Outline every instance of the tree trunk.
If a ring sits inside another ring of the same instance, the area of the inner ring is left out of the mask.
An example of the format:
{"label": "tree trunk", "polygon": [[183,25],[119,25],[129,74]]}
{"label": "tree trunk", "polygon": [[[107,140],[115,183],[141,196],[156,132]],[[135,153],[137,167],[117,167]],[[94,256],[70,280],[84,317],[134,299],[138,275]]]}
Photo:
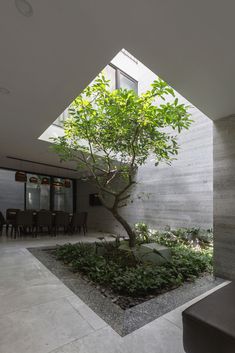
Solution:
{"label": "tree trunk", "polygon": [[130,248],[131,248],[135,247],[136,243],[136,235],[134,231],[128,223],[117,211],[118,210],[111,210],[112,213],[116,220],[123,226],[127,233],[129,237],[129,244]]}

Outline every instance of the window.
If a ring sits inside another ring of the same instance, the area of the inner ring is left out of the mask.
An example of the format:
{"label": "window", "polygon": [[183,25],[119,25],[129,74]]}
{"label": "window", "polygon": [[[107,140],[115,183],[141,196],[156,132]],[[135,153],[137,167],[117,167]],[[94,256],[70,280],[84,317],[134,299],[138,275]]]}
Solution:
{"label": "window", "polygon": [[52,195],[53,201],[53,209],[59,211],[73,212],[73,187],[72,180],[60,178],[53,178],[53,184],[52,182],[53,190],[53,197]]}
{"label": "window", "polygon": [[119,81],[119,86],[122,88],[130,90],[131,89],[138,93],[138,85],[136,81],[132,79],[128,76],[122,72],[120,70],[119,73],[119,77],[118,75]]}
{"label": "window", "polygon": [[0,210],[5,216],[6,210],[6,209],[11,208],[16,208],[23,209],[24,207],[24,196],[25,184],[22,182],[16,182],[15,179],[15,171],[0,169],[0,206],[1,206]]}
{"label": "window", "polygon": [[[27,174],[28,180],[26,184],[26,209],[31,209],[35,210],[44,209],[49,210],[50,208],[50,178],[49,178],[42,176],[37,175]],[[44,179],[48,180],[48,183],[43,183],[42,180]]]}
{"label": "window", "polygon": [[[138,95],[138,82],[127,74],[123,72],[123,71],[111,64],[110,64],[105,67],[104,72],[106,78],[110,81],[109,86],[110,84],[110,90],[112,91],[119,88],[130,89],[134,90]],[[53,125],[55,125],[59,127],[64,128],[64,122],[69,116],[69,107],[54,121]]]}
{"label": "window", "polygon": [[69,179],[54,177],[38,175],[31,174],[27,174],[27,180],[25,190],[25,205],[26,209],[40,210],[40,209],[64,211],[72,213],[74,206],[74,197],[73,180]]}
{"label": "window", "polygon": [[64,126],[64,122],[69,116],[69,108],[66,108],[64,112],[54,121],[53,125],[56,125],[63,128]]}
{"label": "window", "polygon": [[138,93],[138,82],[134,79],[132,78],[121,70],[111,64],[108,64],[104,70],[105,75],[108,80],[110,80],[110,88],[112,92],[115,89],[122,88],[127,89],[131,89]]}
{"label": "window", "polygon": [[115,90],[116,88],[116,70],[113,66],[109,65],[108,64],[104,70],[105,76],[110,82],[110,87],[111,91]]}

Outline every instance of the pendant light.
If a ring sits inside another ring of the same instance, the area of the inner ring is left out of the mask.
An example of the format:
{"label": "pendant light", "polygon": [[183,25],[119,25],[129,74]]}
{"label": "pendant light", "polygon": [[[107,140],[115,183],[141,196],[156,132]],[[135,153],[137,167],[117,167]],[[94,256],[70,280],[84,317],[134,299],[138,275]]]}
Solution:
{"label": "pendant light", "polygon": [[27,174],[24,172],[20,171],[16,171],[15,176],[15,181],[22,182],[27,182]]}

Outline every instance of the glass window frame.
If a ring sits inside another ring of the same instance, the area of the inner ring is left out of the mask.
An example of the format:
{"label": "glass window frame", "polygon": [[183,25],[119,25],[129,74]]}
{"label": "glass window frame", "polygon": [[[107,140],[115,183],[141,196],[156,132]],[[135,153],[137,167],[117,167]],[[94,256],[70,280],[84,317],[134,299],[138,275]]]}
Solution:
{"label": "glass window frame", "polygon": [[67,107],[59,116],[53,123],[52,125],[54,125],[61,128],[64,128],[64,123],[68,117],[69,113],[68,112],[69,107]]}
{"label": "glass window frame", "polygon": [[[73,212],[76,212],[77,208],[77,179],[76,179],[69,177],[56,176],[51,174],[43,173],[37,173],[27,170],[20,170],[26,173],[27,175],[29,174],[38,175],[42,175],[50,178],[50,211],[54,211],[54,207],[53,196],[54,190],[52,184],[54,180],[55,179],[60,178],[65,179],[69,179],[72,183],[72,187],[73,191],[72,195],[73,199],[72,201],[73,207]],[[24,198],[23,202],[24,206],[24,210],[26,210],[26,191],[27,193],[26,187],[26,183],[28,182],[22,182],[23,185],[24,183]],[[17,170],[13,168],[5,168],[1,167],[0,169],[12,171],[15,173]]]}
{"label": "glass window frame", "polygon": [[122,70],[120,69],[116,66],[111,63],[107,65],[108,67],[108,65],[115,69],[116,72],[115,77],[115,87],[116,89],[120,89],[121,88],[120,83],[120,75],[122,75],[124,76],[131,81],[136,85],[136,92],[138,95],[138,81],[136,80],[132,77]]}
{"label": "glass window frame", "polygon": [[[70,181],[71,182],[72,194],[72,210],[70,211],[68,212],[71,213],[76,212],[76,204],[75,206],[76,198],[76,180],[72,179],[73,178],[57,177],[53,176],[51,177],[50,194],[50,207],[51,211],[57,211],[60,209],[56,208],[55,207],[55,196],[58,191],[54,185],[52,184],[55,182],[62,182],[66,180],[66,179]],[[64,210],[63,211],[67,212],[69,211]],[[64,186],[63,187],[64,189]]]}
{"label": "glass window frame", "polygon": [[[136,80],[132,77],[122,70],[118,68],[118,67],[111,63],[110,63],[105,67],[109,66],[112,67],[115,71],[115,83],[114,85],[115,89],[119,89],[121,88],[120,81],[120,75],[122,75],[124,76],[131,81],[136,85],[136,93],[138,96],[138,81]],[[62,112],[58,118],[54,121],[52,125],[59,127],[63,129],[64,127],[64,122],[67,118],[66,116],[68,108],[63,112]]]}

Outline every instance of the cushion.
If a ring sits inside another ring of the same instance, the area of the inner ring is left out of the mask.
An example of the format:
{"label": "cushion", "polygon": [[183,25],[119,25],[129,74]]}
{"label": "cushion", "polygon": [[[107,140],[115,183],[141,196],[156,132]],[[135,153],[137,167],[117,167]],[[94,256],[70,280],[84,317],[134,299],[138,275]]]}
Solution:
{"label": "cushion", "polygon": [[186,353],[235,353],[235,284],[232,283],[225,286],[186,309],[183,313],[183,338],[184,348]]}

